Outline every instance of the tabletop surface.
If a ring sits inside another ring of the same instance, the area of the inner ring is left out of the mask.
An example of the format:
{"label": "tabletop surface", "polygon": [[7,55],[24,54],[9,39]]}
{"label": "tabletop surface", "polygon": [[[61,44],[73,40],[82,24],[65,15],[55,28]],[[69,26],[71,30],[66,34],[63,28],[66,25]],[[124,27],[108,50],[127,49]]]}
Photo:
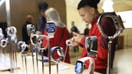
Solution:
{"label": "tabletop surface", "polygon": [[[6,62],[5,60],[3,64],[0,62],[1,63],[0,66],[1,64],[0,70],[0,74],[49,74],[49,69],[48,62],[45,62],[44,64],[44,68],[42,71],[42,62],[40,61],[38,61],[38,69],[37,66],[36,56],[34,56],[34,64],[33,66],[32,57],[31,56],[27,56],[25,57],[24,55],[22,60],[22,56],[20,54],[17,54],[17,58],[18,58],[16,62],[18,63],[14,63],[16,64],[12,66],[16,66],[14,70],[13,69],[14,72],[9,71],[5,69],[6,70],[1,70],[2,66],[3,65],[5,64],[6,66],[7,62],[10,66],[9,62],[10,63],[9,59],[7,56],[6,59],[7,57]],[[58,74],[69,74],[67,73],[72,74],[77,74],[74,72],[74,68],[75,66],[74,65],[61,62],[59,63],[58,64]],[[51,70],[51,74],[57,74],[57,65],[54,63],[52,63]],[[87,70],[84,70],[82,74],[87,74]],[[95,72],[94,74],[98,74],[100,73]],[[27,62],[25,64],[25,58]],[[2,59],[1,57],[0,59]],[[39,59],[41,59],[40,57]],[[27,71],[26,69],[27,67]]]}

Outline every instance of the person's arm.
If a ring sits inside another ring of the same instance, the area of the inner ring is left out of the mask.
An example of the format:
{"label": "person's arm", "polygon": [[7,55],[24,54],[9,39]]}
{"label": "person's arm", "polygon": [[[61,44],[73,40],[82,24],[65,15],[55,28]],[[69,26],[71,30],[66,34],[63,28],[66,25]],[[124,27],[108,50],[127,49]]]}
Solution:
{"label": "person's arm", "polygon": [[67,45],[72,46],[78,46],[80,44],[82,47],[84,45],[85,39],[84,37],[77,33],[73,32],[73,37],[72,38],[67,40]]}

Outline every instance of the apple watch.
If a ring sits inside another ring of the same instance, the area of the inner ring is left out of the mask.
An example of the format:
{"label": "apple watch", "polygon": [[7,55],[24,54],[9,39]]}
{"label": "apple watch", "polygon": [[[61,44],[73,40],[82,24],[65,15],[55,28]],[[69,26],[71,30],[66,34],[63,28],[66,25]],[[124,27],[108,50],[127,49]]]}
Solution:
{"label": "apple watch", "polygon": [[48,35],[49,38],[53,38],[54,36],[54,34],[56,30],[55,22],[53,21],[47,21],[46,26],[46,30],[48,34]]}
{"label": "apple watch", "polygon": [[83,57],[85,58],[78,59],[75,66],[75,70],[76,74],[82,74],[83,71],[85,67],[85,62],[89,60],[90,64],[89,62],[88,73],[89,74],[94,74],[94,70],[95,66],[93,58],[89,57]]}
{"label": "apple watch", "polygon": [[85,46],[87,50],[88,55],[91,56],[96,56],[97,54],[98,42],[98,40],[96,36],[88,36],[90,37],[86,37],[85,42]]}
{"label": "apple watch", "polygon": [[7,46],[8,42],[8,38],[0,40],[0,46],[4,48],[5,47]]}
{"label": "apple watch", "polygon": [[[52,57],[54,61],[59,62],[62,60],[63,60],[64,57],[63,48],[59,46],[55,46],[50,49],[51,57]],[[55,54],[57,51],[57,55],[60,57],[56,58],[54,55],[54,52]]]}
{"label": "apple watch", "polygon": [[17,45],[18,45],[18,47],[22,54],[24,52],[28,45],[23,41],[19,41]]}
{"label": "apple watch", "polygon": [[[102,36],[103,34],[103,37],[110,39],[112,38],[113,39],[117,37],[123,30],[124,28],[121,17],[118,15],[117,16],[115,12],[107,12],[102,14],[101,14],[97,22],[98,23],[99,31],[100,29]],[[104,18],[111,18],[112,21],[113,19],[113,24],[116,30],[115,34],[114,32],[113,35],[108,35],[104,32],[103,28],[102,24],[103,26],[102,21]]]}

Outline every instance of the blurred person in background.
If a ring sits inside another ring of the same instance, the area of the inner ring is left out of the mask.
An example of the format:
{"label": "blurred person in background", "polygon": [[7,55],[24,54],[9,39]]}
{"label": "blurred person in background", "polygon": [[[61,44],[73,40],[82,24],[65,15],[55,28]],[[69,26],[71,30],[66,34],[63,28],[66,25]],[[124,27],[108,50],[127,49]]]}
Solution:
{"label": "blurred person in background", "polygon": [[[45,13],[46,17],[48,21],[54,21],[55,22],[56,30],[54,36],[54,38],[51,38],[50,41],[50,48],[54,47],[55,46],[59,46],[63,48],[65,50],[63,50],[65,54],[65,59],[63,59],[64,62],[69,63],[70,63],[70,60],[69,49],[66,45],[66,41],[69,37],[70,35],[68,30],[66,26],[61,20],[60,16],[56,9],[52,8],[50,8],[46,10]],[[46,39],[43,39],[43,47],[46,48],[47,48],[47,45],[48,43]],[[55,58],[59,58],[58,57],[57,53],[54,54]],[[44,35],[45,35],[49,34],[45,31],[47,30],[44,30]]]}
{"label": "blurred person in background", "polygon": [[48,8],[48,6],[47,2],[41,2],[41,4],[40,2],[38,6],[40,15],[38,19],[37,28],[41,35],[42,33],[43,35],[43,32],[45,28],[46,21],[45,12]]}
{"label": "blurred person in background", "polygon": [[[29,13],[26,17],[26,20],[22,27],[22,42],[23,40],[26,44],[30,44],[30,36],[28,34],[27,30],[27,26],[28,24],[32,24],[33,26],[33,16],[30,14]],[[28,50],[28,48],[25,49]]]}
{"label": "blurred person in background", "polygon": [[[71,26],[72,26],[70,30],[71,30],[70,37],[73,37],[73,32],[78,33],[79,35],[79,31],[77,27],[76,26],[74,21],[71,22]],[[79,46],[73,46],[73,51],[75,52],[79,52]]]}

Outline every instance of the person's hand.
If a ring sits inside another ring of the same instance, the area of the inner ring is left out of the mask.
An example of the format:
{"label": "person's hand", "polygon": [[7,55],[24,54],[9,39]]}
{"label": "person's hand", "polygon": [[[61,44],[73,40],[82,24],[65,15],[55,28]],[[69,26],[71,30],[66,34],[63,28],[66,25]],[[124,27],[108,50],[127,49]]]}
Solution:
{"label": "person's hand", "polygon": [[73,33],[73,37],[70,39],[66,41],[66,44],[69,46],[78,46],[79,43],[82,37],[81,38],[80,34],[78,34],[74,32]]}
{"label": "person's hand", "polygon": [[77,46],[79,44],[76,42],[72,40],[74,39],[69,39],[67,40],[66,41],[66,45],[69,46]]}
{"label": "person's hand", "polygon": [[42,33],[40,31],[36,31],[36,33],[34,33],[40,35]]}

